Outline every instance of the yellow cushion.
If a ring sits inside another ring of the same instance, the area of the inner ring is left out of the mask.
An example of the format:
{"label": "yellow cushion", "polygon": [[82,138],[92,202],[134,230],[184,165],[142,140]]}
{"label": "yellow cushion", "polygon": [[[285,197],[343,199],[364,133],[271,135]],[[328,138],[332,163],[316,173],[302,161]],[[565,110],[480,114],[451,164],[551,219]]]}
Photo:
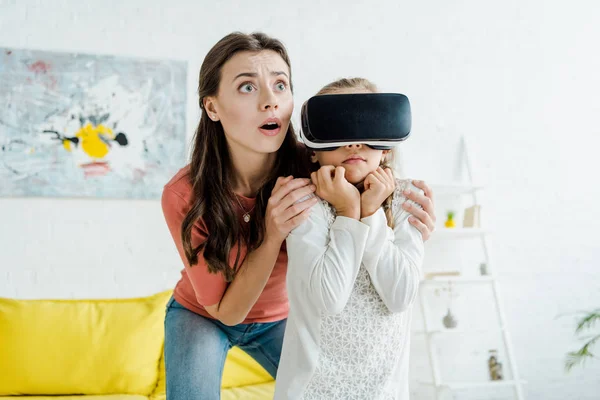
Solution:
{"label": "yellow cushion", "polygon": [[226,389],[221,390],[221,400],[273,400],[275,383],[273,382]]}
{"label": "yellow cushion", "polygon": [[0,400],[14,400],[18,399],[29,400],[75,400],[79,399],[92,400],[148,400],[148,397],[140,395],[107,395],[91,396],[83,395],[81,396],[24,396],[0,397]]}
{"label": "yellow cushion", "polygon": [[229,388],[249,385],[253,385],[265,383],[273,381],[273,378],[252,358],[248,354],[236,347],[234,347],[228,353],[224,368],[222,380],[222,388],[226,389]]}
{"label": "yellow cushion", "polygon": [[158,376],[164,338],[164,321],[165,305],[172,292],[168,291],[144,298],[99,300],[14,300],[0,298],[0,396],[26,394],[39,395],[94,394],[109,394],[116,393],[149,395],[155,388]]}
{"label": "yellow cushion", "polygon": [[[274,382],[224,389],[221,391],[221,400],[272,400],[274,393]],[[17,400],[15,399],[32,400],[91,400],[147,400],[148,398],[144,396],[132,395],[107,395],[105,396],[64,396],[40,397],[36,396],[14,397],[0,397],[0,400]],[[158,397],[165,399],[164,393]]]}

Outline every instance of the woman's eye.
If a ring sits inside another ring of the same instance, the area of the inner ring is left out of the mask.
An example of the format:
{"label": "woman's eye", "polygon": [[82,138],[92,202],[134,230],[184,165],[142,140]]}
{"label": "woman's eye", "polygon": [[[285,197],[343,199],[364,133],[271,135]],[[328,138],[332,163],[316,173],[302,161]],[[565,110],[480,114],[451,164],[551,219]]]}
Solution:
{"label": "woman's eye", "polygon": [[278,84],[277,82],[276,88],[280,91],[284,91],[287,87],[287,85],[283,82],[279,82]]}
{"label": "woman's eye", "polygon": [[243,84],[240,88],[241,91],[245,93],[249,93],[252,92],[254,88],[252,84],[246,83],[248,84]]}

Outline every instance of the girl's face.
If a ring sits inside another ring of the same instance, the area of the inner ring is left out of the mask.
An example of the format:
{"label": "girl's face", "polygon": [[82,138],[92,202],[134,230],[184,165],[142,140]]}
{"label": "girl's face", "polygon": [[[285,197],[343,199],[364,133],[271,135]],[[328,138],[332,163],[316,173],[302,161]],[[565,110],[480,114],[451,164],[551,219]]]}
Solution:
{"label": "girl's face", "polygon": [[224,64],[221,73],[221,78],[217,95],[205,98],[205,109],[211,119],[221,122],[228,144],[232,150],[265,154],[276,152],[282,144],[288,129],[293,109],[293,98],[290,88],[289,67],[276,51],[265,50],[258,52],[239,52]]}
{"label": "girl's face", "polygon": [[[320,166],[331,165],[336,167],[341,166],[346,169],[345,177],[350,183],[355,184],[361,183],[367,176],[378,168],[385,158],[389,150],[375,150],[363,144],[354,144],[344,146],[332,151],[314,151],[310,159],[314,163],[318,162]],[[343,94],[370,93],[370,91],[362,89],[342,89],[334,92],[329,92],[326,94]]]}
{"label": "girl's face", "polygon": [[345,177],[347,181],[353,184],[361,183],[369,174],[373,172],[380,166],[389,150],[376,150],[362,144],[354,144],[344,146],[332,151],[319,151],[313,152],[312,158],[312,162],[318,162],[320,166],[331,165],[336,167],[341,166],[345,168]]}

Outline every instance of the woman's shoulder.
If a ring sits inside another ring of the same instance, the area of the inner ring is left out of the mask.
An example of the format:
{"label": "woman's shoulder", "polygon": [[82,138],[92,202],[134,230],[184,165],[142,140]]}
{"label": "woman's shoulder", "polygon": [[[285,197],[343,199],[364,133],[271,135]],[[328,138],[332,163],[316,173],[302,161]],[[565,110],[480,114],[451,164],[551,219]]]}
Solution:
{"label": "woman's shoulder", "polygon": [[173,207],[178,209],[185,205],[189,204],[192,200],[193,193],[190,175],[190,166],[188,165],[180,169],[169,181],[163,188],[162,199],[163,208],[169,208]]}
{"label": "woman's shoulder", "polygon": [[179,170],[164,186],[163,190],[164,192],[169,191],[178,194],[182,197],[187,198],[192,191],[192,187],[190,175],[190,168],[189,164]]}

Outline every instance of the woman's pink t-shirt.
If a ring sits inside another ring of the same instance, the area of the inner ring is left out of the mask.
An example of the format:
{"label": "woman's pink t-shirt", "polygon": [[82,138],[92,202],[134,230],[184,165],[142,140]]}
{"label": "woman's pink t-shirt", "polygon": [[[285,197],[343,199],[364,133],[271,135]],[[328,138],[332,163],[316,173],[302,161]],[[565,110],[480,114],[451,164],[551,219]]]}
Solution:
{"label": "woman's pink t-shirt", "polygon": [[[164,187],[162,198],[162,208],[169,229],[184,265],[180,279],[175,288],[174,293],[175,300],[193,312],[209,318],[213,318],[203,307],[218,304],[227,289],[228,284],[220,273],[210,273],[201,251],[198,255],[198,263],[190,267],[184,253],[181,238],[181,229],[182,223],[193,202],[193,197],[189,165],[180,170]],[[278,321],[287,318],[289,308],[285,282],[287,267],[287,255],[284,242],[270,277],[263,291],[243,322],[245,323]],[[203,220],[199,220],[192,230],[192,246],[196,247],[206,239],[209,234]],[[254,207],[255,199],[240,197],[239,199],[245,209],[250,210]],[[233,246],[230,255],[230,265],[234,265],[237,253],[237,246]],[[243,217],[244,211],[234,202],[238,211],[238,220],[240,224],[245,224]],[[240,253],[242,258],[246,256],[247,250],[243,246]]]}

